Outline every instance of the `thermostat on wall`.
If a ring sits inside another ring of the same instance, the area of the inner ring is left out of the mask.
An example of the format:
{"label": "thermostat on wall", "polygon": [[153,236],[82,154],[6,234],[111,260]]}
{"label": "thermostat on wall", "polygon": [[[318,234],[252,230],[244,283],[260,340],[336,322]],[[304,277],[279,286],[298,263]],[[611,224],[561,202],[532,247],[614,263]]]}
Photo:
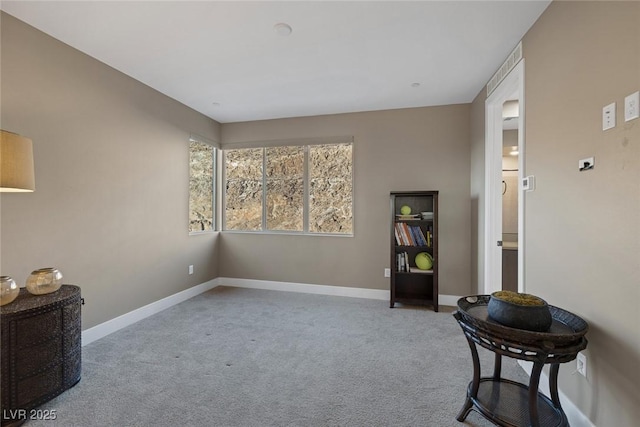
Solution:
{"label": "thermostat on wall", "polygon": [[522,179],[522,189],[525,191],[533,191],[535,188],[535,180],[533,174]]}

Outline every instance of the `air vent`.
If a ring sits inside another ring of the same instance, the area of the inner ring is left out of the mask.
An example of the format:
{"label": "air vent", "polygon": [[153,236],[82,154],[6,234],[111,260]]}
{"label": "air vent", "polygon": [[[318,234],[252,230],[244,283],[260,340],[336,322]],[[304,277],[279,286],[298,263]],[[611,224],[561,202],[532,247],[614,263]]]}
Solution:
{"label": "air vent", "polygon": [[508,74],[518,63],[522,58],[522,42],[519,42],[517,46],[514,49],[509,55],[505,61],[498,70],[492,77],[487,85],[487,97],[491,94],[500,83]]}

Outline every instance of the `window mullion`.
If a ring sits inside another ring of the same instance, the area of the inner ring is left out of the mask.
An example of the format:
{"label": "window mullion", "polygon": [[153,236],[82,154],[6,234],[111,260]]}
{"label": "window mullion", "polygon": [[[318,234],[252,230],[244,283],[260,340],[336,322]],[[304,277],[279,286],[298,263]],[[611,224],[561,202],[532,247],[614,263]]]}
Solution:
{"label": "window mullion", "polygon": [[217,182],[216,171],[217,153],[217,149],[213,147],[211,160],[212,164],[212,181],[211,190],[212,196],[211,200],[212,218],[212,229],[213,231],[217,230],[217,226],[216,203],[216,198],[217,194],[216,192]]}
{"label": "window mullion", "polygon": [[309,232],[309,193],[310,195],[309,188],[309,146],[305,144],[304,149],[304,156],[303,179],[303,232]]}
{"label": "window mullion", "polygon": [[266,170],[267,164],[266,153],[266,149],[264,146],[262,149],[262,211],[262,224],[261,228],[263,231],[268,230],[267,223],[267,185]]}

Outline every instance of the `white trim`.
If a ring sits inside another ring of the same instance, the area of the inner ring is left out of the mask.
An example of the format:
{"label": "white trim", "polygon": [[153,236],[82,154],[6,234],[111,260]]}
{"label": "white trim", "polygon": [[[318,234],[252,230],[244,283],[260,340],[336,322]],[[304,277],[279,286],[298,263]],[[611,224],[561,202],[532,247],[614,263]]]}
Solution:
{"label": "white trim", "polygon": [[[377,289],[348,287],[323,285],[298,283],[236,278],[219,277],[219,286],[225,286],[268,290],[294,292],[312,294],[336,296],[361,298],[379,300],[388,300],[390,296],[388,289],[383,290]],[[457,302],[460,296],[448,295],[439,295],[439,301],[440,305],[453,306],[457,306]]]}
{"label": "white trim", "polygon": [[519,74],[518,90],[519,110],[518,137],[518,149],[519,153],[518,162],[518,262],[518,291],[522,293],[526,292],[525,281],[525,253],[526,249],[525,244],[526,240],[525,223],[525,204],[526,202],[525,193],[522,189],[522,184],[523,179],[526,175],[526,166],[525,157],[526,153],[525,134],[526,115],[525,110],[526,108],[524,87],[525,77],[525,59],[523,58],[518,66],[522,68],[516,70]]}
{"label": "white trim", "polygon": [[438,300],[439,298],[439,305],[457,307],[457,301],[463,296],[449,295],[439,295]]}
{"label": "white trim", "polygon": [[[571,427],[596,427],[582,411],[560,390],[558,390],[560,402]],[[548,396],[549,396],[549,379],[543,370],[541,373],[538,390]],[[518,360],[518,363],[529,376],[531,375],[532,366],[532,362]]]}
{"label": "white trim", "polygon": [[325,295],[351,297],[381,300],[389,300],[389,290],[383,290],[363,288],[359,288],[335,286],[285,282],[263,280],[219,277],[219,286],[225,286],[258,289],[304,293]]}
{"label": "white trim", "polygon": [[[82,347],[126,327],[216,287],[224,286],[294,292],[313,294],[383,300],[389,300],[389,290],[321,285],[249,279],[219,277],[149,304],[88,329],[82,331]],[[439,295],[440,305],[456,306],[459,296],[445,295]]]}
{"label": "white trim", "polygon": [[311,137],[284,139],[264,140],[223,143],[220,147],[222,150],[233,149],[258,148],[288,146],[304,146],[313,145],[336,144],[340,144],[353,143],[355,139],[353,135],[345,135],[343,136]]}
{"label": "white trim", "polygon": [[219,285],[218,278],[195,286],[162,299],[149,304],[83,331],[82,332],[82,346],[89,344],[112,333],[131,325],[137,322],[160,312],[172,306],[176,305],[193,297],[214,288]]}
{"label": "white trim", "polygon": [[[524,92],[524,59],[522,59],[511,71],[485,101],[485,209],[484,232],[484,282],[481,287],[486,295],[502,289],[502,248],[498,246],[496,242],[502,239],[502,161],[503,103],[515,96],[519,101],[521,108],[518,139],[519,153],[518,183],[523,176],[524,156]],[[519,191],[518,198],[518,228],[519,232],[518,271],[518,291],[524,291],[524,216],[523,193]]]}
{"label": "white trim", "polygon": [[487,96],[491,95],[491,93],[495,90],[505,77],[522,58],[522,41],[520,41],[507,58],[501,66],[492,77],[487,85]]}

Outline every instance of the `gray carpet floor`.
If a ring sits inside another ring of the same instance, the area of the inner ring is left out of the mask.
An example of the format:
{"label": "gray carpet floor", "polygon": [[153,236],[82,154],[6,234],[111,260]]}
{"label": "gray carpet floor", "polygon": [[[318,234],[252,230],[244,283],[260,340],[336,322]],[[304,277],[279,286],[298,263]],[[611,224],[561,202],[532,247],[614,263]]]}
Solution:
{"label": "gray carpet floor", "polygon": [[[218,287],[83,347],[82,379],[76,386],[39,408],[56,411],[56,421],[28,421],[28,427],[153,426],[459,426],[491,426],[478,413],[472,412],[464,423],[458,423],[455,418],[465,399],[466,388],[472,376],[471,356],[464,335],[450,312],[436,313],[427,308],[405,306],[390,309],[385,301],[224,287]],[[503,360],[503,376],[521,381],[528,378],[512,359]],[[493,354],[480,348],[484,376],[491,374]]]}

